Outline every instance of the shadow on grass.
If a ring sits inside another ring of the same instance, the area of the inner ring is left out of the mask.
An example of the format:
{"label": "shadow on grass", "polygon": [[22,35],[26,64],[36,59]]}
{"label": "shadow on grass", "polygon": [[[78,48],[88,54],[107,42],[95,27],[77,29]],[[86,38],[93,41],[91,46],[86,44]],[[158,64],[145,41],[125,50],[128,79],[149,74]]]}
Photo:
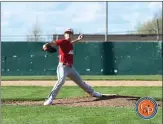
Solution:
{"label": "shadow on grass", "polygon": [[141,98],[142,97],[130,96],[116,95],[118,96],[105,96],[101,98],[98,98],[93,101],[97,101],[106,100],[112,99],[123,98],[128,98],[128,100],[137,100]]}

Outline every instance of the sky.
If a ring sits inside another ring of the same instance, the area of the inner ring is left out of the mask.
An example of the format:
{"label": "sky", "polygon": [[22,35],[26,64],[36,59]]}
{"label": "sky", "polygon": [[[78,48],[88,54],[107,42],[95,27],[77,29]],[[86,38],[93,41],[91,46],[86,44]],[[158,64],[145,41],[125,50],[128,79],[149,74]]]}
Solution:
{"label": "sky", "polygon": [[[11,40],[19,40],[27,35],[31,34],[33,28],[36,23],[36,21],[39,26],[43,35],[51,35],[57,33],[62,34],[66,28],[73,28],[75,32],[79,33],[87,34],[91,34],[98,33],[103,34],[105,33],[106,15],[106,2],[1,2],[1,23],[2,41]],[[155,14],[162,8],[161,2],[108,2],[108,30],[109,34],[122,34],[128,31],[135,31],[138,24],[145,22],[150,19],[152,19]],[[22,36],[16,36],[20,34]]]}

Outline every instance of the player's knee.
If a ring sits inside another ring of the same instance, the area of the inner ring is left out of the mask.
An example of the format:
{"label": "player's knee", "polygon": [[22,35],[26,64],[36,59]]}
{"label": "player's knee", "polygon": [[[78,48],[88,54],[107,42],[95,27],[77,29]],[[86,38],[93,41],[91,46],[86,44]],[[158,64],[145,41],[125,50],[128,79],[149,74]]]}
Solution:
{"label": "player's knee", "polygon": [[59,82],[63,83],[62,82],[64,83],[65,79],[65,78],[66,77],[60,77],[58,81]]}

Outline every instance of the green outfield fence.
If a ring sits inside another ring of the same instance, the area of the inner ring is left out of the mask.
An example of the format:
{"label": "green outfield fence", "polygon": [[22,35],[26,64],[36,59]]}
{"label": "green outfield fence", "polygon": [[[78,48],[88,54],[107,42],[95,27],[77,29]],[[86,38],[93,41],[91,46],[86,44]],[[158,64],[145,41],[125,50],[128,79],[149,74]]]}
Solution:
{"label": "green outfield fence", "polygon": [[[162,75],[162,49],[160,43],[161,42],[124,42],[105,42],[77,43],[74,47],[75,54],[74,57],[74,64],[76,68],[81,75]],[[2,42],[1,45],[2,50],[1,65],[2,70],[1,71],[2,76],[12,76],[39,75],[56,75],[56,71],[58,60],[58,53],[51,54],[44,52],[41,49],[44,42]]]}

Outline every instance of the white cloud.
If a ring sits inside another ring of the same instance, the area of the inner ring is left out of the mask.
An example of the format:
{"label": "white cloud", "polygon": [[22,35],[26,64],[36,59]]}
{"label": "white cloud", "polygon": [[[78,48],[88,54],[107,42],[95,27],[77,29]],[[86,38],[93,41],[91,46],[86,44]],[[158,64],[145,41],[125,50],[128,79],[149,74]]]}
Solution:
{"label": "white cloud", "polygon": [[55,27],[56,32],[54,33],[63,32],[64,29],[65,31],[65,27],[61,27],[57,26],[59,27]]}
{"label": "white cloud", "polygon": [[[66,2],[68,3],[62,2],[27,2],[29,3],[23,2],[9,2],[2,5],[2,26],[6,30],[1,32],[4,34],[4,32],[9,34],[10,30],[13,29],[15,34],[22,34],[26,35],[26,32],[31,31],[33,24],[35,24],[37,18],[42,30],[43,34],[62,33],[68,27],[73,28],[75,31],[85,33],[101,33],[105,32],[105,2]],[[128,30],[134,30],[134,27],[139,23],[141,23],[153,17],[153,11],[161,6],[160,2],[150,2],[149,4],[145,2],[143,4],[139,2],[113,2],[113,4],[109,3],[109,32],[123,31]]]}
{"label": "white cloud", "polygon": [[125,21],[129,24],[131,29],[135,27],[138,21],[141,20],[140,15],[140,13],[138,12],[132,12],[134,13],[127,14],[122,17],[124,20]]}
{"label": "white cloud", "polygon": [[122,17],[124,20],[125,22],[126,20],[126,24],[127,22],[130,28],[129,30],[134,30],[138,23],[143,23],[148,21],[152,19],[153,17],[153,15],[147,15],[146,13],[136,12],[132,12],[134,13],[127,14]]}
{"label": "white cloud", "polygon": [[137,4],[133,4],[130,8],[132,9],[136,9],[135,10],[140,8],[140,3],[135,3]]}
{"label": "white cloud", "polygon": [[87,23],[95,21],[98,19],[101,19],[99,18],[103,19],[104,15],[105,7],[104,9],[104,4],[99,3],[95,2],[91,3],[93,2],[87,2],[89,3],[80,2],[82,3],[78,2],[80,3],[72,3],[69,7],[65,9],[66,13],[71,17],[72,22],[77,23]]}
{"label": "white cloud", "polygon": [[102,34],[104,34],[106,30],[106,28],[105,27],[101,27],[96,29],[98,30],[95,32]]}
{"label": "white cloud", "polygon": [[1,13],[1,17],[4,18],[8,18],[11,14],[11,12],[7,11],[2,11]]}
{"label": "white cloud", "polygon": [[1,14],[1,18],[2,16],[1,21],[2,29],[8,26],[9,22],[9,18],[11,14],[9,11],[2,11]]}
{"label": "white cloud", "polygon": [[6,27],[7,25],[8,27],[8,21],[1,21],[2,29]]}
{"label": "white cloud", "polygon": [[[52,14],[58,4],[59,3],[53,2],[15,2],[9,2],[7,3],[2,3],[2,29],[2,35],[5,31],[6,34],[8,32],[5,30],[9,30],[8,31],[12,29],[18,31],[17,34],[19,34],[23,32],[28,32],[28,30],[31,30],[32,25],[35,24],[36,20],[36,16],[38,18],[40,25],[47,26],[42,24],[48,24],[49,20],[50,20],[49,18],[53,17],[53,14]],[[47,12],[49,11],[50,13]]]}
{"label": "white cloud", "polygon": [[148,15],[150,16],[146,16],[146,18],[142,19],[138,22],[143,23],[144,23],[152,19],[153,17],[153,15]]}
{"label": "white cloud", "polygon": [[51,9],[55,9],[57,6],[58,4],[59,6],[58,2],[8,2],[4,3],[4,2],[0,5],[2,5],[2,9],[9,10],[15,10],[11,12],[25,12],[29,11],[27,12],[38,11],[43,11],[41,10],[45,11],[47,10],[49,11]]}
{"label": "white cloud", "polygon": [[150,2],[148,5],[149,8],[151,9],[155,9],[162,8],[162,2]]}
{"label": "white cloud", "polygon": [[[53,32],[54,30],[60,33],[62,33],[65,29],[65,28],[69,27],[74,28],[74,30],[78,32],[82,32],[82,30],[80,29],[78,29],[78,27],[83,28],[85,28],[80,26],[85,25],[90,25],[96,22],[96,24],[98,20],[103,21],[104,21],[105,17],[105,15],[104,10],[105,12],[104,4],[99,3],[95,2],[91,3],[93,2],[74,2],[72,3],[63,9],[61,10],[57,10],[50,12],[46,13],[48,14],[43,14],[47,16],[45,16],[41,19],[40,20],[47,25],[55,24],[53,26]],[[42,12],[40,12],[40,15],[44,13]],[[85,27],[86,29],[89,27]]]}
{"label": "white cloud", "polygon": [[131,22],[138,19],[140,15],[140,13],[138,12],[132,12],[134,13],[127,14],[123,16],[123,19],[128,22]]}
{"label": "white cloud", "polygon": [[11,17],[15,19],[19,19],[20,20],[24,18],[27,19],[34,19],[32,18],[37,16],[37,15],[41,16],[45,16],[47,13],[47,11],[51,13],[52,13],[51,9],[55,10],[55,9],[58,4],[55,3],[57,2],[11,2],[7,3],[3,3],[2,6],[2,17],[7,18],[7,17]]}
{"label": "white cloud", "polygon": [[34,3],[36,2],[28,3],[21,2],[17,3],[11,2],[9,3],[2,4],[2,9],[3,15],[2,22],[6,21],[6,23],[7,24],[3,23],[6,28],[18,28],[21,30],[30,30],[32,27],[36,22],[36,18],[37,18],[40,25],[43,29],[45,34],[49,32],[62,32],[68,27],[76,28],[78,31],[77,27],[80,27],[81,24],[90,24],[96,21],[105,19],[105,7],[103,3],[99,2],[75,2],[69,3],[61,9],[56,9],[57,6],[63,4],[54,2],[50,3],[49,2],[43,3],[45,2]]}

